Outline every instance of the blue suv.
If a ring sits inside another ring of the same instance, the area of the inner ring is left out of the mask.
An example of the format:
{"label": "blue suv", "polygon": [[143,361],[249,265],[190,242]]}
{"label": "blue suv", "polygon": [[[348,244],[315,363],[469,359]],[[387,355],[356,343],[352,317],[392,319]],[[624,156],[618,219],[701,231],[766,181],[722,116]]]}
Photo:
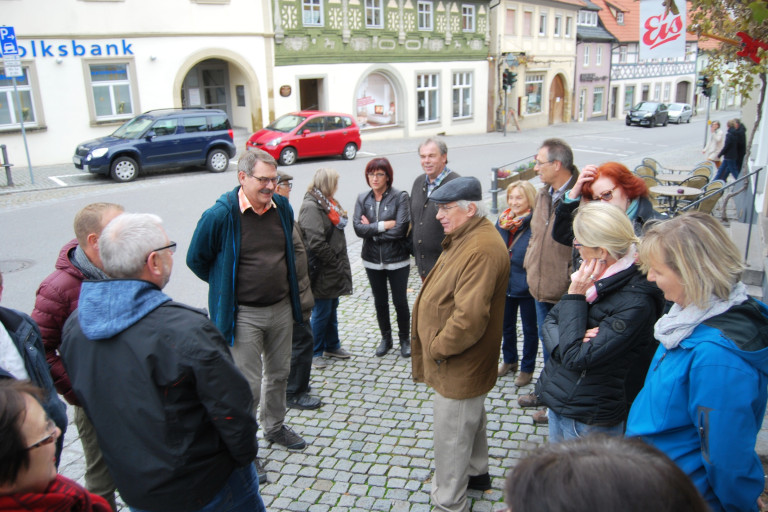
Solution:
{"label": "blue suv", "polygon": [[152,169],[204,165],[212,172],[224,172],[228,167],[229,161],[236,153],[231,125],[224,111],[208,109],[163,109],[145,112],[122,125],[111,135],[88,141],[77,146],[73,160],[75,167],[93,173],[109,175],[115,180],[121,182],[132,182],[140,172]]}

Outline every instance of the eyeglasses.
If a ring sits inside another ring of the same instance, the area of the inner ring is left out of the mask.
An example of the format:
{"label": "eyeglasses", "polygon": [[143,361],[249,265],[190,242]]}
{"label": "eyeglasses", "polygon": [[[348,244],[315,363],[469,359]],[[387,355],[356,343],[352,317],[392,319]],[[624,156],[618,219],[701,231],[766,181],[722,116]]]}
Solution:
{"label": "eyeglasses", "polygon": [[370,172],[366,175],[372,178],[377,178],[379,179],[386,178],[387,175],[385,173],[381,172]]}
{"label": "eyeglasses", "polygon": [[437,204],[437,209],[438,211],[442,211],[444,212],[457,207],[460,205],[456,204],[452,206],[448,206],[445,204]]}
{"label": "eyeglasses", "polygon": [[535,166],[540,166],[554,162],[552,160],[544,162],[539,161],[536,159],[534,159]]}
{"label": "eyeglasses", "polygon": [[615,186],[614,188],[604,192],[596,196],[593,196],[593,201],[598,201],[602,200],[607,202],[611,200],[613,196],[613,192],[616,188]]}
{"label": "eyeglasses", "polygon": [[46,423],[46,429],[47,435],[37,442],[25,448],[29,451],[52,443],[58,438],[59,432],[54,422],[49,418]]}
{"label": "eyeglasses", "polygon": [[284,186],[290,189],[292,189],[293,183],[291,182],[282,182],[278,183],[278,186]]}
{"label": "eyeglasses", "polygon": [[148,261],[149,255],[150,255],[154,252],[157,252],[168,249],[171,254],[175,253],[177,247],[177,243],[172,241],[171,240],[170,244],[153,250],[148,254],[146,260],[144,261]]}
{"label": "eyeglasses", "polygon": [[574,237],[572,244],[573,248],[578,250],[579,249],[583,247],[583,244],[580,244]]}
{"label": "eyeglasses", "polygon": [[274,185],[278,184],[279,177],[266,177],[252,176],[248,176],[250,177],[257,180],[261,185],[265,185],[270,182]]}

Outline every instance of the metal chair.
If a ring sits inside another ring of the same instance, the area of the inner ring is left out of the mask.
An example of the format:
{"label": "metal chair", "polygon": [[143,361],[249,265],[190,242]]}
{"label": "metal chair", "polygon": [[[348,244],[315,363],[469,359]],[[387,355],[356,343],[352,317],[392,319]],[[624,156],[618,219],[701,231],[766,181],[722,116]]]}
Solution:
{"label": "metal chair", "polygon": [[688,187],[692,187],[700,189],[704,188],[707,184],[709,180],[708,176],[698,175],[693,175],[681,182],[680,186]]}
{"label": "metal chair", "polygon": [[[719,180],[717,180],[710,183],[705,187],[703,197],[706,197],[696,206],[696,210],[707,214],[711,214],[716,204],[723,194],[722,188],[725,186],[725,183]],[[716,192],[711,195],[707,195],[713,192]]]}
{"label": "metal chair", "polygon": [[647,166],[654,170],[654,175],[659,172],[663,172],[663,166],[658,162],[654,159],[649,157],[642,158],[642,165]]}
{"label": "metal chair", "polygon": [[711,178],[712,174],[712,167],[708,165],[697,164],[697,166],[692,170],[691,175],[694,176],[705,176],[708,183]]}
{"label": "metal chair", "polygon": [[658,200],[660,199],[659,195],[649,191],[652,186],[662,185],[660,181],[655,178],[656,177],[645,175],[639,176],[642,178],[649,190],[648,195],[650,201],[652,205],[655,210],[661,213],[667,213],[669,210],[669,205],[665,202]]}
{"label": "metal chair", "polygon": [[635,174],[641,177],[649,176],[655,178],[657,172],[652,167],[642,164],[637,166],[634,170],[634,174]]}

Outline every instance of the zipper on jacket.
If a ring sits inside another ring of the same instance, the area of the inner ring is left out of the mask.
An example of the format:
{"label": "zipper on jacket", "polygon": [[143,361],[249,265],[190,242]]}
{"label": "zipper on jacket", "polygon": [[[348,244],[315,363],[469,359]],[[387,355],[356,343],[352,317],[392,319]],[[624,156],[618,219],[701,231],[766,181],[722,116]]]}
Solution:
{"label": "zipper on jacket", "polygon": [[653,371],[656,371],[660,365],[663,360],[666,356],[668,352],[669,351],[666,351],[657,362],[655,366],[654,367]]}

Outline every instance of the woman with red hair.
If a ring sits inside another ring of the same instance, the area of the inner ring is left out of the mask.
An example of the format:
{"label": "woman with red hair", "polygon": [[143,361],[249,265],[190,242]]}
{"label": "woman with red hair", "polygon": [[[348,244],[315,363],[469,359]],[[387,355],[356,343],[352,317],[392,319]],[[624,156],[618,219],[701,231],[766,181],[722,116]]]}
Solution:
{"label": "woman with red hair", "polygon": [[615,205],[624,211],[632,222],[637,235],[642,234],[642,227],[648,220],[666,218],[661,214],[655,211],[648,197],[648,189],[643,179],[633,173],[623,164],[616,162],[607,162],[599,166],[591,165],[584,167],[573,188],[564,195],[564,199],[557,208],[553,229],[553,236],[556,241],[565,245],[571,245],[573,240],[572,222],[575,211],[581,202],[602,201]]}

